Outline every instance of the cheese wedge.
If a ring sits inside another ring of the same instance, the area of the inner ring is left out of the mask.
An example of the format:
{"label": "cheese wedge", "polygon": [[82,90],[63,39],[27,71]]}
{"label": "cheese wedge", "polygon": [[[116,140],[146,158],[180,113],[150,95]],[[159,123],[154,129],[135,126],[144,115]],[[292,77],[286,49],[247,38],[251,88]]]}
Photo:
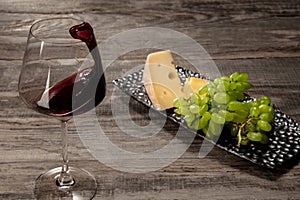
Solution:
{"label": "cheese wedge", "polygon": [[148,95],[154,107],[158,110],[162,110],[167,109],[173,107],[173,102],[175,98],[180,97],[188,98],[190,93],[184,92],[183,86],[182,86],[173,62],[173,58],[170,51],[168,49],[167,51],[163,51],[152,53],[148,55],[144,69],[143,78],[143,82],[146,89]]}
{"label": "cheese wedge", "polygon": [[168,109],[173,107],[173,102],[176,98],[181,97],[188,99],[192,93],[196,92],[207,83],[207,80],[202,79],[193,77],[187,78],[185,82],[184,86],[182,86],[175,67],[173,63],[173,58],[171,52],[168,50],[164,51],[161,51],[149,54],[146,61],[143,74],[143,83],[146,89],[146,91],[155,109],[160,110]]}

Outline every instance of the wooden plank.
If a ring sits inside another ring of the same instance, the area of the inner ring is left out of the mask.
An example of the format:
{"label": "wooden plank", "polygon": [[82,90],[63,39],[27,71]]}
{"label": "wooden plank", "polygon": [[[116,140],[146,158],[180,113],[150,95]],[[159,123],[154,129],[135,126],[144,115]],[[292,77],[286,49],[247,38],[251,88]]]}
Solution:
{"label": "wooden plank", "polygon": [[241,20],[245,19],[245,17],[258,14],[263,17],[266,16],[281,16],[292,17],[299,14],[299,0],[292,1],[288,2],[277,0],[270,1],[266,0],[258,1],[245,0],[247,1],[237,0],[232,1],[226,0],[209,1],[207,0],[200,1],[194,0],[187,0],[183,1],[179,0],[175,0],[171,2],[158,0],[154,0],[150,2],[146,0],[142,0],[138,2],[131,0],[108,1],[96,2],[92,0],[83,1],[77,0],[62,2],[58,0],[49,1],[27,0],[22,1],[18,0],[13,0],[9,1],[5,0],[1,0],[1,12],[14,13],[60,13],[89,12],[115,13],[126,12],[137,13],[141,12],[142,13],[147,11],[160,13],[163,12],[169,15],[170,14],[182,13],[185,15],[190,13],[195,14],[204,12],[203,15],[207,13],[212,14],[210,16],[216,15],[223,17],[229,13],[235,16],[234,14],[240,14],[239,19]]}
{"label": "wooden plank", "polygon": [[[187,35],[203,46],[214,59],[228,59],[251,58],[274,57],[299,57],[300,52],[299,45],[299,40],[300,28],[294,26],[300,21],[297,17],[287,20],[284,17],[280,18],[254,19],[237,23],[231,21],[222,23],[212,23],[208,26],[199,21],[190,22],[185,20],[178,20],[174,19],[173,23],[163,19],[156,21],[154,19],[142,21],[137,21],[144,16],[118,15],[114,16],[115,20],[114,24],[107,24],[112,16],[108,15],[98,16],[100,15],[92,15],[92,17],[81,15],[93,24],[99,43],[104,40],[120,32],[140,27],[157,26],[181,32]],[[7,28],[7,31],[1,33],[0,40],[1,44],[0,49],[3,52],[0,56],[2,60],[22,59],[26,45],[27,35],[29,28],[27,24],[26,27],[20,27],[21,31],[14,31],[20,28]],[[19,36],[12,38],[10,35],[12,32]],[[29,20],[31,23],[35,20]],[[23,23],[22,19],[19,23]]]}
{"label": "wooden plank", "polygon": [[[92,2],[87,2],[83,5],[79,1],[73,2],[71,6],[63,7],[66,5],[57,1],[49,2],[22,1],[15,4],[6,2],[2,3],[2,26],[0,39],[1,59],[21,59],[25,48],[27,35],[30,26],[36,19],[58,16],[71,15],[85,19],[93,24],[99,42],[119,32],[140,27],[157,26],[172,29],[186,34],[202,45],[216,59],[256,58],[265,57],[298,57],[300,52],[299,41],[300,28],[299,21],[299,2],[293,1],[288,3],[280,1],[274,2],[238,2],[232,3],[228,1],[218,1],[198,3],[196,2],[185,2],[175,1],[172,6],[168,3],[162,3],[157,1],[150,4],[145,1],[141,1],[138,5],[133,2],[129,2],[127,6],[114,2],[100,4]],[[75,14],[71,14],[66,9],[73,9]],[[39,3],[41,8],[37,10],[34,6],[39,6]],[[17,14],[11,12],[13,8]],[[48,11],[44,14],[43,8]],[[84,10],[79,10],[83,6]],[[13,34],[13,38],[9,37]]]}

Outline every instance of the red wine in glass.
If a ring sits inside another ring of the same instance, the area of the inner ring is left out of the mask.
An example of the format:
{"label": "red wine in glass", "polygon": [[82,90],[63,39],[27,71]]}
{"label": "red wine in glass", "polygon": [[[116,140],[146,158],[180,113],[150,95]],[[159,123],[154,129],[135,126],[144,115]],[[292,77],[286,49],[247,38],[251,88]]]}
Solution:
{"label": "red wine in glass", "polygon": [[104,72],[101,62],[100,55],[92,28],[89,24],[70,17],[57,17],[53,18],[43,19],[36,22],[30,27],[28,38],[18,85],[19,93],[23,101],[31,108],[41,113],[56,117],[61,124],[62,136],[62,162],[61,166],[49,170],[38,177],[35,182],[34,194],[37,199],[78,199],[89,200],[93,198],[97,190],[97,182],[94,176],[87,171],[81,168],[69,166],[68,151],[68,121],[74,116],[89,111],[99,104],[105,98],[106,86]]}
{"label": "red wine in glass", "polygon": [[71,27],[69,31],[71,35],[74,39],[79,39],[84,42],[87,46],[93,58],[94,62],[94,66],[89,67],[78,72],[73,74],[57,83],[50,88],[44,91],[43,95],[41,97],[37,102],[37,108],[39,112],[45,113],[50,115],[59,116],[69,116],[83,113],[95,107],[104,99],[106,91],[106,86],[104,74],[99,52],[94,34],[93,35],[93,30],[89,23],[84,22],[84,23]]}

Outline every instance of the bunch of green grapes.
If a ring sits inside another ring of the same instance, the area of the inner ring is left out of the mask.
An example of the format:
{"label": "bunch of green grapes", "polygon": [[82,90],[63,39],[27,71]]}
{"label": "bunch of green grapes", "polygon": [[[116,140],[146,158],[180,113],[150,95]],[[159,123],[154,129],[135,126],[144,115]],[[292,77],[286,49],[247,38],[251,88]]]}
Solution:
{"label": "bunch of green grapes", "polygon": [[221,77],[209,82],[196,93],[192,94],[189,99],[179,98],[175,99],[174,102],[175,112],[183,116],[188,127],[195,130],[200,130],[209,138],[220,135],[224,126],[230,128],[232,136],[237,138],[237,142],[238,146],[245,145],[250,141],[265,143],[268,141],[267,133],[272,129],[271,123],[274,121],[274,110],[270,100],[268,97],[264,96],[257,100],[247,102],[243,101],[245,98],[244,91],[251,88],[252,86],[248,81],[248,74],[235,72],[228,77],[226,76]]}

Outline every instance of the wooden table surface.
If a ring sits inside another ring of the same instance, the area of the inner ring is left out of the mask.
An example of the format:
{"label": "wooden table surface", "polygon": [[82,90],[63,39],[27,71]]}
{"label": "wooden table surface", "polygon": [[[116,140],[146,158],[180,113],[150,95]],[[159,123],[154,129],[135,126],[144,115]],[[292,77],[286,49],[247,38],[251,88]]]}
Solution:
{"label": "wooden table surface", "polygon": [[[126,0],[111,1],[81,0],[64,1],[58,0],[0,0],[1,23],[0,36],[0,199],[34,199],[34,180],[40,174],[48,169],[61,165],[61,151],[60,125],[55,119],[39,114],[27,108],[19,98],[17,84],[30,25],[38,19],[61,16],[73,16],[82,18],[90,22],[93,26],[99,42],[124,31],[145,27],[159,27],[177,31],[185,34],[203,46],[211,56],[223,75],[227,75],[235,71],[243,71],[249,73],[249,78],[255,87],[248,92],[252,96],[257,97],[263,94],[268,95],[283,112],[300,122],[300,1],[264,0],[236,0],[232,1],[226,0],[178,0],[170,1],[162,0],[142,1]],[[69,139],[70,145],[69,152],[70,164],[84,168],[95,175],[98,185],[98,189],[95,199],[244,199],[300,199],[300,164],[296,164],[290,169],[281,169],[271,170],[258,166],[215,147],[205,158],[198,158],[198,152],[203,139],[197,138],[182,156],[167,166],[151,172],[138,173],[126,172],[112,168],[94,158],[84,145],[76,132],[76,127],[71,120]],[[147,55],[147,50],[129,52],[119,57],[106,71],[108,90],[106,99],[97,109],[97,116],[104,132],[113,143],[126,150],[135,152],[150,151],[160,148],[173,138],[175,132],[174,124],[169,123],[156,138],[139,140],[122,133],[121,128],[117,126],[111,108],[112,100],[117,98],[126,100],[126,96],[123,92],[112,93],[115,89],[112,80],[122,76],[135,66],[143,64]],[[138,104],[134,100],[130,100],[130,111],[133,121],[139,126],[145,126],[149,123],[148,110]]]}

